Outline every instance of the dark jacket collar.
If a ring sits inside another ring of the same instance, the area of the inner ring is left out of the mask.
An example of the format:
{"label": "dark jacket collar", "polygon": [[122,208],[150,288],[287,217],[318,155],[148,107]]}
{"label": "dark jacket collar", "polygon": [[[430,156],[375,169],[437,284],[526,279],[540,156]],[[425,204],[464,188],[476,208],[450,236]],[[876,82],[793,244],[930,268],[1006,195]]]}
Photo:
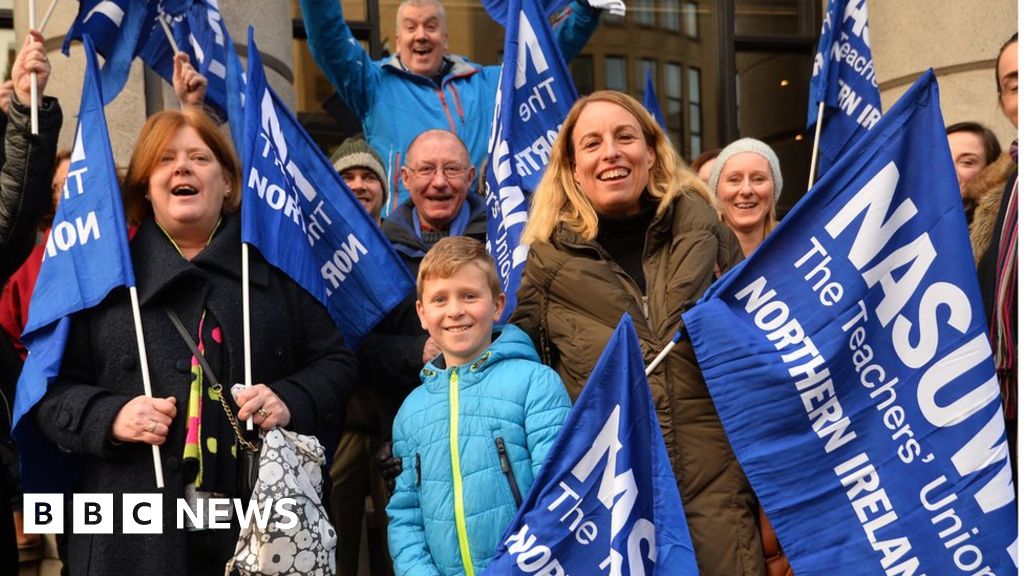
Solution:
{"label": "dark jacket collar", "polygon": [[[186,260],[150,216],[140,226],[131,243],[132,258],[140,300],[140,304],[144,305],[174,285],[178,280],[191,276],[206,277],[210,274],[226,275],[240,282],[242,278],[241,263],[240,216],[232,214],[224,216],[209,245],[191,261]],[[269,282],[269,268],[256,249],[250,247],[250,283],[265,287]]]}
{"label": "dark jacket collar", "polygon": [[[414,258],[421,258],[426,252],[426,246],[416,229],[415,206],[409,198],[391,214],[382,226],[382,230],[389,241],[398,252]],[[460,212],[461,217],[456,219],[449,231],[450,236],[468,236],[482,240],[486,235],[487,214],[486,201],[478,194],[469,192]]]}

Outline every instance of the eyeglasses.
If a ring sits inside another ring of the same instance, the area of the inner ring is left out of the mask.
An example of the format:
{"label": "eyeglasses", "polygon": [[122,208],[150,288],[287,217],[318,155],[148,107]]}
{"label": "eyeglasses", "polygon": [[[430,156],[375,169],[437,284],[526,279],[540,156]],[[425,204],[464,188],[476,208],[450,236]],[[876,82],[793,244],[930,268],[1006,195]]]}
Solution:
{"label": "eyeglasses", "polygon": [[440,168],[446,180],[451,180],[459,178],[465,175],[470,168],[466,166],[452,165],[437,166],[425,165],[417,168],[407,167],[405,168],[412,172],[417,178],[424,179],[433,178],[439,168]]}

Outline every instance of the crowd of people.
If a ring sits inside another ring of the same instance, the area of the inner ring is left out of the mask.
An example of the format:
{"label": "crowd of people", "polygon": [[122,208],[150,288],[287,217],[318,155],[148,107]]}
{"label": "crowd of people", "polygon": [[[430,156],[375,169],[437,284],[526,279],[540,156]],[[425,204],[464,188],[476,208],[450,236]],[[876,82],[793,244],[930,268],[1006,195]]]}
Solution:
{"label": "crowd of people", "polygon": [[[779,158],[768,143],[747,137],[703,154],[688,166],[641,103],[617,91],[597,91],[576,101],[552,144],[550,163],[535,193],[522,241],[531,245],[510,323],[499,326],[506,301],[485,244],[487,211],[475,178],[486,153],[499,70],[448,54],[445,12],[438,0],[405,0],[397,11],[395,56],[374,63],[354,40],[336,0],[300,0],[312,53],[363,125],[364,138],[347,139],[331,153],[332,164],[416,279],[416,290],[390,312],[355,350],[348,350],[325,309],[295,282],[251,250],[253,386],[232,397],[220,385],[244,381],[240,234],[241,164],[224,128],[201,108],[206,81],[179,55],[173,83],[182,108],[150,116],[138,137],[121,184],[154,394],[141,394],[140,367],[127,289],[116,289],[99,305],[74,315],[60,375],[31,415],[47,438],[82,464],[71,492],[138,493],[152,490],[151,446],[161,446],[167,493],[193,502],[238,494],[238,422],[251,418],[261,431],[279,427],[317,436],[332,455],[325,497],[338,537],[336,565],[339,575],[473,574],[486,568],[623,312],[631,313],[645,360],[653,359],[679,328],[680,313],[773,233],[783,181]],[[690,344],[683,340],[648,377],[651,393],[702,575],[774,576],[792,571],[733,452]],[[40,34],[30,31],[12,69],[9,103],[3,108],[0,184],[0,267],[6,286],[0,299],[2,392],[10,407],[24,350],[18,346],[43,251],[32,246],[48,231],[44,213],[59,201],[71,154],[56,151],[62,111],[54,99],[39,99],[40,134],[28,134],[29,77],[35,74],[42,95],[51,72]],[[967,121],[946,130],[971,234],[997,366],[1016,479],[1016,333],[1017,145],[1005,155],[990,129]],[[145,574],[223,574],[239,530],[175,529],[174,499],[166,499],[163,535],[65,533],[59,546],[67,574],[120,575],[126,566]],[[8,422],[0,425],[0,573],[16,573],[17,457]],[[567,60],[577,54],[597,27],[601,11],[621,9],[615,0],[573,0],[555,32]],[[996,82],[1000,106],[1017,126],[1017,35],[998,51]]]}

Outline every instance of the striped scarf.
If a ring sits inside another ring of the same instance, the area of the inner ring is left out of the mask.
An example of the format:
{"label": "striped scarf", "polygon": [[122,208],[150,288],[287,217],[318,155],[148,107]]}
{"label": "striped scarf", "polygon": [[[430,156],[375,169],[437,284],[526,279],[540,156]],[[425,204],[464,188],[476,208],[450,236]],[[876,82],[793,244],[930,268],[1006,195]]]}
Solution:
{"label": "striped scarf", "polygon": [[[1004,414],[1007,419],[1016,420],[1017,379],[1016,372],[1017,351],[1016,346],[1017,296],[1017,256],[1018,222],[1017,208],[1018,182],[1015,176],[1002,225],[996,269],[995,297],[990,324],[990,339],[995,355],[997,374],[1002,393]],[[1015,141],[1010,151],[1016,163],[1017,157],[1017,149]]]}

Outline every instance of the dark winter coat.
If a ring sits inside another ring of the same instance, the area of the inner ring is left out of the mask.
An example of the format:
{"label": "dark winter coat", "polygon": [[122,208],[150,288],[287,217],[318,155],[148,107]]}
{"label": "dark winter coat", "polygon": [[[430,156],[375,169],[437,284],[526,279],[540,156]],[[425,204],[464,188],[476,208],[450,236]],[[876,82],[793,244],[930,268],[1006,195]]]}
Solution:
{"label": "dark winter coat", "polygon": [[[642,265],[648,293],[642,295],[636,284],[595,240],[590,242],[560,223],[550,242],[535,242],[531,247],[512,320],[532,336],[546,362],[558,371],[572,398],[577,398],[624,311],[632,315],[646,362],[650,362],[669,343],[680,326],[680,315],[702,295],[715,278],[716,264],[723,272],[743,258],[736,237],[720,222],[706,202],[692,194],[678,191],[666,211],[655,216],[647,231]],[[764,561],[757,525],[757,504],[751,488],[732,451],[689,342],[685,340],[676,346],[649,378],[652,396],[684,506],[701,573],[710,576],[756,576],[764,574]]]}
{"label": "dark winter coat", "polygon": [[[7,115],[0,113],[0,132],[5,136],[0,152],[0,275],[0,285],[6,284],[9,277],[21,265],[32,249],[39,220],[51,202],[51,185],[58,138],[62,123],[62,112],[57,100],[44,96],[38,108],[38,135],[30,134],[30,110],[13,98]],[[18,573],[18,557],[12,520],[11,501],[19,492],[16,471],[16,450],[10,437],[11,413],[13,407],[15,386],[21,369],[21,361],[10,339],[0,332],[0,400],[4,401],[0,414],[0,574]]]}
{"label": "dark winter coat", "polygon": [[[223,333],[223,373],[217,375],[226,386],[243,381],[240,218],[226,215],[208,247],[190,261],[183,259],[151,218],[141,225],[131,245],[154,397],[177,397],[177,414],[161,452],[165,481],[162,535],[122,535],[120,499],[123,493],[156,493],[150,445],[139,443],[114,444],[109,437],[116,414],[128,401],[142,393],[142,381],[127,289],[114,290],[99,306],[75,315],[61,373],[38,407],[37,424],[53,442],[79,456],[81,473],[71,492],[115,493],[114,535],[69,535],[67,564],[73,575],[120,575],[126,573],[175,576],[187,573],[186,531],[176,529],[175,500],[183,496],[188,479],[182,476],[182,459],[190,378],[190,351],[165,314],[164,305],[173,308],[191,335],[197,333],[201,309],[217,320]],[[345,399],[356,376],[356,364],[324,308],[313,297],[250,249],[250,274],[253,383],[265,383],[289,406],[292,430],[307,434],[316,433],[325,444],[334,442],[340,428]],[[225,561],[232,551],[224,550]]]}

